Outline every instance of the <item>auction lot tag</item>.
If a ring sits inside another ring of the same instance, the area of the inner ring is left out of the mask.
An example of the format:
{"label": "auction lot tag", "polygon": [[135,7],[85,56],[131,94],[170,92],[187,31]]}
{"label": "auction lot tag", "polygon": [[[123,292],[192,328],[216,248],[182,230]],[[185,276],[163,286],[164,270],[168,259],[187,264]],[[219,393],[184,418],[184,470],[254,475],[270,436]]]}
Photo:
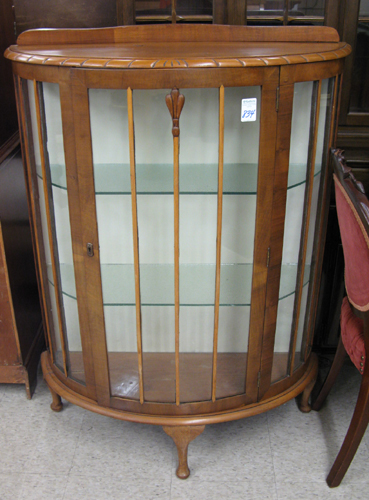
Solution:
{"label": "auction lot tag", "polygon": [[248,98],[246,99],[242,99],[241,112],[241,122],[256,121],[257,98]]}

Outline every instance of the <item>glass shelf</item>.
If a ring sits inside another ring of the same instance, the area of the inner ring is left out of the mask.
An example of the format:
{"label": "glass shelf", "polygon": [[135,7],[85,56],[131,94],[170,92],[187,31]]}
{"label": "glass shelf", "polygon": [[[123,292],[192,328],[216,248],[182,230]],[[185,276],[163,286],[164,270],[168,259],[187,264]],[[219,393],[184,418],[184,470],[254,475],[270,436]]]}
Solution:
{"label": "glass shelf", "polygon": [[[215,265],[205,264],[181,264],[180,269],[180,306],[213,306],[215,291]],[[141,302],[142,306],[167,306],[174,305],[174,266],[170,264],[142,264],[140,268]],[[130,306],[135,305],[134,274],[134,268],[132,264],[102,264],[102,282],[104,301],[105,306]],[[251,297],[252,264],[223,264],[221,268],[221,279],[220,306],[249,306]],[[282,265],[280,295],[279,300],[284,299],[295,292],[297,271],[297,265]],[[63,264],[60,267],[63,294],[76,299],[76,294],[73,265]],[[309,281],[310,266],[306,266],[304,278],[304,285]],[[49,281],[53,284],[51,266],[48,270]]]}
{"label": "glass shelf", "polygon": [[[180,164],[180,194],[217,194],[218,182],[218,164]],[[136,170],[137,194],[173,194],[173,168],[172,164],[158,165],[138,164]],[[94,166],[95,176],[95,187],[97,195],[118,194],[130,194],[131,190],[130,179],[130,168],[128,164],[100,164]],[[257,194],[257,164],[224,164],[224,194]],[[306,179],[306,164],[291,164],[288,181],[288,189],[292,188],[304,183]],[[66,179],[65,166],[53,164],[51,168],[52,185],[66,190]],[[315,175],[319,174],[321,165],[316,165]],[[41,170],[38,166],[38,176],[42,178]]]}

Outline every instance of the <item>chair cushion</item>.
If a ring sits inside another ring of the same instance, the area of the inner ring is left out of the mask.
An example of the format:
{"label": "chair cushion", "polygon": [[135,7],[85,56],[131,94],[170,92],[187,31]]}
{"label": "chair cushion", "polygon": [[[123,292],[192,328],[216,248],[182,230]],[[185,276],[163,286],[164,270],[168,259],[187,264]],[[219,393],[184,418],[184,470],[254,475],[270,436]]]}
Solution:
{"label": "chair cushion", "polygon": [[357,317],[353,312],[347,297],[344,297],[341,309],[341,335],[344,346],[352,361],[360,372],[362,374],[365,364],[366,358],[364,341],[363,330],[363,320]]}

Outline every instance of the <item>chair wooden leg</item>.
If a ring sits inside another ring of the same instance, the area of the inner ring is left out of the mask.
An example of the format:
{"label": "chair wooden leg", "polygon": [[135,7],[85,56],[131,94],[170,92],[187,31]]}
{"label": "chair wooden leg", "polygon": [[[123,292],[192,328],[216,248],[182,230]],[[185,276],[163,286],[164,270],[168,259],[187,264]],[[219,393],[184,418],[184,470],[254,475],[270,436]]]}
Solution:
{"label": "chair wooden leg", "polygon": [[177,447],[179,463],[176,473],[177,477],[181,479],[186,479],[190,475],[190,471],[188,467],[187,460],[187,455],[188,447],[189,443],[202,433],[205,428],[205,424],[201,426],[163,426],[163,430],[172,438]]}
{"label": "chair wooden leg", "polygon": [[339,486],[353,459],[363,436],[366,430],[369,420],[369,364],[365,370],[362,379],[359,395],[351,422],[343,444],[337,457],[327,478],[328,486],[333,487]]}
{"label": "chair wooden leg", "polygon": [[324,383],[319,393],[317,398],[313,404],[312,409],[316,411],[320,410],[337,378],[338,375],[342,367],[346,357],[346,351],[342,342],[341,335],[340,337],[336,352],[332,365]]}

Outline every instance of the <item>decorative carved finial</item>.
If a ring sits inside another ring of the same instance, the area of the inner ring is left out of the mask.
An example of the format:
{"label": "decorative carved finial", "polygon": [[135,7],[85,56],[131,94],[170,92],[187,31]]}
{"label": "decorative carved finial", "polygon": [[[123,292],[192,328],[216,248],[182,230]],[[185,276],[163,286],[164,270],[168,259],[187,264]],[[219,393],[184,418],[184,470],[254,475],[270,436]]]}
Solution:
{"label": "decorative carved finial", "polygon": [[331,149],[331,153],[335,162],[335,164],[343,180],[348,179],[352,182],[356,189],[366,196],[365,190],[363,184],[357,180],[353,173],[351,168],[347,166],[344,156],[344,151],[340,149]]}
{"label": "decorative carved finial", "polygon": [[172,129],[172,133],[174,137],[179,137],[179,118],[185,101],[185,97],[181,94],[177,88],[173,88],[170,94],[166,95],[166,103],[170,113],[172,117],[173,124]]}

